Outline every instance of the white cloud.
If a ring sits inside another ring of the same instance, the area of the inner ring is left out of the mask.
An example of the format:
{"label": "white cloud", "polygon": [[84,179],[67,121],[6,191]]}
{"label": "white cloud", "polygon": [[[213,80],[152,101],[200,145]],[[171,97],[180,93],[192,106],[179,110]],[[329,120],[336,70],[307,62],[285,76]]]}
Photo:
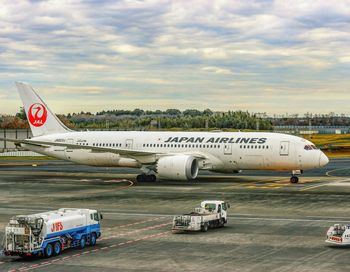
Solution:
{"label": "white cloud", "polygon": [[229,75],[233,74],[231,70],[229,69],[222,68],[213,66],[206,66],[208,67],[203,67],[202,70],[205,71],[214,73],[218,74]]}
{"label": "white cloud", "polygon": [[[259,107],[258,111],[280,111],[286,95],[302,97],[307,100],[314,100],[318,93],[325,95],[328,90],[332,91],[333,110],[350,112],[343,98],[350,86],[349,82],[341,79],[350,78],[349,59],[350,30],[348,24],[350,9],[350,1],[326,1],[276,0],[271,3],[267,1],[222,1],[181,1],[159,0],[139,1],[135,0],[115,1],[16,1],[4,0],[0,12],[0,81],[13,90],[13,80],[24,80],[32,83],[34,88],[50,96],[70,93],[70,103],[86,94],[99,95],[97,99],[83,106],[95,107],[93,103],[102,108],[109,106],[113,99],[122,98],[126,101],[125,106],[134,107],[150,106],[153,100],[160,106],[183,106],[192,103],[194,108],[203,105],[220,109],[228,109],[236,103],[248,109]],[[68,106],[59,99],[65,99],[63,95],[58,98],[61,107],[68,110]],[[301,103],[297,110],[307,111],[308,105]],[[255,102],[256,97],[270,102]]]}

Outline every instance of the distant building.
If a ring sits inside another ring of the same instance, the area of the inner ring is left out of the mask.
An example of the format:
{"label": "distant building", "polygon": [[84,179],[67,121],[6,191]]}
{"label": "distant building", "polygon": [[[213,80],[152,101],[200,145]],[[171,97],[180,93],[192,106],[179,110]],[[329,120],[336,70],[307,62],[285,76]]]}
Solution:
{"label": "distant building", "polygon": [[293,134],[298,135],[298,134],[302,135],[307,134],[346,134],[350,133],[350,126],[345,126],[341,127],[337,126],[274,126],[274,132]]}
{"label": "distant building", "polygon": [[[22,140],[25,139],[32,137],[32,133],[31,133],[30,129],[0,129],[0,138],[20,139]],[[0,141],[0,152],[13,151],[18,150],[18,149],[13,142],[4,141]]]}

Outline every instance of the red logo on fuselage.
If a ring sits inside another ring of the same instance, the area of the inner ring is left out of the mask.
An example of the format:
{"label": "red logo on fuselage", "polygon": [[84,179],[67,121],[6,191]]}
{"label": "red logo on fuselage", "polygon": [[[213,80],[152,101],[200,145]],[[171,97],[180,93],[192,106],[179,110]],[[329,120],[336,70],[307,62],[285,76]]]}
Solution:
{"label": "red logo on fuselage", "polygon": [[31,124],[36,127],[38,127],[43,126],[47,119],[47,110],[43,104],[39,103],[35,103],[30,106],[28,113],[28,119],[30,123]]}

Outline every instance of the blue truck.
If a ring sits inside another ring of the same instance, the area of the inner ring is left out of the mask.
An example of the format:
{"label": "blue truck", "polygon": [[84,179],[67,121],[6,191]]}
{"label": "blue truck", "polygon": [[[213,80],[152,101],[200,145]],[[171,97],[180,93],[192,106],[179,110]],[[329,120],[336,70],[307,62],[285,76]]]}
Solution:
{"label": "blue truck", "polygon": [[61,254],[63,250],[70,248],[83,248],[88,245],[93,247],[96,243],[97,239],[101,237],[101,228],[100,223],[103,218],[102,214],[95,210],[87,209],[62,208],[57,210],[29,215],[19,215],[11,218],[5,230],[4,254],[8,256],[19,256],[23,257],[38,256],[42,256],[49,257]]}

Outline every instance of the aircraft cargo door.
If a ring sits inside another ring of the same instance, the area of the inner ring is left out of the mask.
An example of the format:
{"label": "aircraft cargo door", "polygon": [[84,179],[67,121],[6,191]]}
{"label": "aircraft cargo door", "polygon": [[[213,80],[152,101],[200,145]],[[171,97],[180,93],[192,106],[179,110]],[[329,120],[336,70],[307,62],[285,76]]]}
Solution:
{"label": "aircraft cargo door", "polygon": [[288,141],[281,141],[280,144],[280,155],[283,156],[288,156],[289,154],[289,148],[290,142]]}
{"label": "aircraft cargo door", "polygon": [[243,170],[247,170],[251,169],[258,170],[264,169],[264,157],[261,155],[243,155],[240,160],[239,163],[239,168]]}

